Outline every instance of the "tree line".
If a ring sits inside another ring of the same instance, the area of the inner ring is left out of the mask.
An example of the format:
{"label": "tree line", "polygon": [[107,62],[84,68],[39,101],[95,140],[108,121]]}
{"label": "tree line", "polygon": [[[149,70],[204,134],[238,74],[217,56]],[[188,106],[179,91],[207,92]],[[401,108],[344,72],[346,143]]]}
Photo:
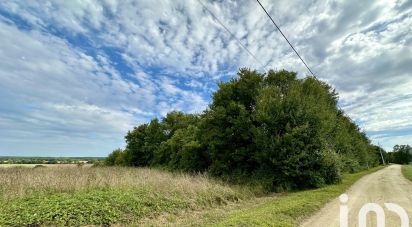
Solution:
{"label": "tree line", "polygon": [[163,119],[153,119],[149,123],[139,125],[125,135],[126,145],[125,149],[117,149],[106,158],[106,165],[149,166],[187,172],[206,172],[211,175],[237,183],[257,184],[269,190],[284,190],[317,187],[328,184],[339,182],[343,172],[355,172],[380,164],[380,147],[372,145],[363,131],[337,106],[338,94],[332,87],[314,77],[298,79],[296,73],[283,70],[261,73],[247,69],[240,69],[237,76],[229,81],[219,83],[217,91],[213,93],[212,102],[202,114],[187,114],[175,111],[168,113]]}
{"label": "tree line", "polygon": [[385,156],[388,163],[404,164],[408,164],[412,163],[412,149],[410,145],[395,145],[392,152],[388,152]]}

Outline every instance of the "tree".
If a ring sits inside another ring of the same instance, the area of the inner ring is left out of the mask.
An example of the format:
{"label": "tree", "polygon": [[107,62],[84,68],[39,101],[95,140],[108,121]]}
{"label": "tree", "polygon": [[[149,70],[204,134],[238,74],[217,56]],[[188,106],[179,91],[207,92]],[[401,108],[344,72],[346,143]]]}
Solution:
{"label": "tree", "polygon": [[167,138],[167,134],[166,134],[162,124],[161,125],[157,119],[153,119],[149,124],[144,124],[137,127],[126,135],[125,139],[127,144],[126,148],[127,152],[127,164],[134,166],[147,166],[151,164],[155,152],[158,148],[161,142],[165,141]]}
{"label": "tree", "polygon": [[412,148],[408,145],[395,145],[391,154],[390,161],[394,163],[401,164],[409,164],[411,161],[412,163]]}
{"label": "tree", "polygon": [[199,116],[198,115],[190,114],[186,114],[182,112],[178,111],[174,111],[167,113],[167,114],[162,120],[161,124],[162,124],[165,131],[165,133],[168,137],[168,138],[172,137],[177,130],[186,128],[191,125],[195,125],[197,124],[199,120]]}
{"label": "tree", "polygon": [[263,76],[255,71],[251,71],[246,69],[241,69],[238,74],[238,78],[232,80],[226,83],[220,83],[218,91],[214,93],[210,109],[206,111],[200,123],[200,138],[201,144],[205,147],[210,158],[210,165],[209,170],[212,175],[226,177],[230,175],[231,177],[236,176],[239,178],[249,175],[257,165],[253,153],[257,150],[253,141],[255,128],[254,121],[254,114],[257,96],[262,85]]}
{"label": "tree", "polygon": [[[322,83],[313,78],[308,78],[307,80],[299,81],[289,81],[287,86],[268,86],[261,91],[257,107],[257,118],[258,123],[257,138],[259,163],[263,164],[263,172],[271,178],[273,186],[283,189],[319,186],[326,183],[334,183],[340,179],[339,160],[335,154],[330,151],[329,142],[325,138],[331,127],[329,125],[334,118],[334,105],[329,95],[329,87],[324,87]],[[280,72],[282,76],[285,72]]]}
{"label": "tree", "polygon": [[188,172],[192,172],[205,171],[208,165],[208,159],[207,155],[202,148],[198,140],[198,128],[193,125],[189,125],[188,127],[176,130],[171,138],[161,143],[159,149],[156,151],[153,164],[166,167],[172,170],[182,170]]}
{"label": "tree", "polygon": [[109,155],[105,160],[105,165],[109,166],[120,165],[125,165],[126,163],[126,153],[123,149],[119,148],[117,149],[116,149],[111,153]]}
{"label": "tree", "polygon": [[[206,171],[211,175],[227,179],[233,182],[259,184],[271,190],[318,187],[324,184],[330,184],[340,181],[341,172],[354,172],[380,164],[380,148],[373,145],[366,135],[342,110],[337,107],[338,95],[332,87],[314,77],[298,79],[295,72],[271,70],[266,74],[246,69],[240,69],[236,77],[227,82],[219,83],[209,108],[200,115],[187,114],[177,111],[169,112],[162,120],[154,119],[149,123],[141,125],[128,132],[125,138],[127,143],[125,151],[111,154],[107,159],[107,163],[123,163],[134,166],[156,166],[169,169],[190,172]],[[409,160],[403,156],[405,148],[401,147],[387,157],[399,160]]]}

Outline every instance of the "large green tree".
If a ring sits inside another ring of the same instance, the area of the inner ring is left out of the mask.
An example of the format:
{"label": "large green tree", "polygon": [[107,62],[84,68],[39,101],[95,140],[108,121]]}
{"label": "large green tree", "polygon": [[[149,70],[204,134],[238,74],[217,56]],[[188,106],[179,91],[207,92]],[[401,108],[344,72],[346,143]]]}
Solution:
{"label": "large green tree", "polygon": [[[218,83],[218,90],[214,93],[209,108],[200,115],[187,114],[175,111],[169,113],[160,120],[154,119],[150,123],[141,125],[126,134],[126,151],[117,151],[108,157],[107,163],[121,163],[134,166],[156,166],[167,169],[191,172],[206,171],[212,175],[240,183],[257,183],[271,190],[281,190],[297,188],[317,187],[324,184],[334,183],[340,180],[341,172],[355,172],[379,164],[381,148],[372,145],[364,132],[337,106],[338,98],[337,92],[327,84],[313,77],[298,79],[295,72],[282,71],[270,71],[265,74],[246,69],[240,69],[236,77],[227,82]],[[404,148],[399,148],[396,154],[401,154]],[[120,157],[122,161],[116,162],[116,157]]]}
{"label": "large green tree", "polygon": [[408,164],[412,162],[412,150],[411,146],[407,145],[395,145],[392,152],[391,152],[389,160],[390,162],[400,164]]}
{"label": "large green tree", "polygon": [[156,151],[161,143],[167,139],[167,136],[164,129],[163,125],[159,123],[158,119],[154,119],[148,124],[144,124],[134,128],[132,131],[128,132],[125,138],[127,144],[126,148],[128,163],[133,166],[145,166],[150,165],[153,159],[155,151]]}
{"label": "large green tree", "polygon": [[256,105],[256,100],[262,85],[263,76],[255,71],[241,69],[238,74],[238,77],[226,83],[219,83],[219,89],[213,94],[213,101],[201,120],[200,127],[200,140],[206,149],[211,161],[209,169],[212,175],[221,176],[235,176],[242,177],[246,175],[250,175],[250,172],[254,170],[258,164],[253,155],[256,151],[256,145],[254,142],[254,134],[256,127],[254,116]]}

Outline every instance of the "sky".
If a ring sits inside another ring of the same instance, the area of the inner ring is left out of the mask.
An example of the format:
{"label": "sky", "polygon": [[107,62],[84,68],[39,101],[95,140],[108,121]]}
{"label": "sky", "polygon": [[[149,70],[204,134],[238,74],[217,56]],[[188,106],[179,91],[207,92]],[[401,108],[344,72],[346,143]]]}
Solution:
{"label": "sky", "polygon": [[[28,1],[10,0],[0,2],[0,155],[29,156],[105,156],[115,148],[124,147],[124,135],[135,126],[147,122],[152,118],[164,116],[169,111],[178,110],[190,113],[201,113],[208,105],[219,81],[226,81],[235,76],[239,67],[246,67],[263,72],[268,69],[297,71],[300,79],[307,76],[308,72],[256,2],[252,0],[223,1],[197,0],[57,0],[53,1],[39,0]],[[385,1],[333,0],[329,1],[261,0],[263,4],[318,78],[331,84],[340,94],[339,105],[367,134],[373,142],[390,151],[395,144],[412,144],[412,0]],[[224,29],[219,21],[229,29],[233,36]],[[242,46],[246,47],[256,58],[249,54]]]}

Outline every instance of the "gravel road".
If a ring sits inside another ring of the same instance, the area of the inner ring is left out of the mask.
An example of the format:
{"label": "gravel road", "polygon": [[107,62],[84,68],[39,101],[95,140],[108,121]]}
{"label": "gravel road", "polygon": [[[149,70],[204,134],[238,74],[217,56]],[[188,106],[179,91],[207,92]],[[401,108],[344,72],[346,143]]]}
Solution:
{"label": "gravel road", "polygon": [[[349,210],[348,220],[349,224],[349,227],[358,226],[358,213],[362,206],[367,203],[376,203],[383,207],[384,207],[384,203],[395,203],[399,205],[405,210],[408,215],[410,220],[410,224],[412,224],[412,182],[404,178],[401,172],[401,165],[391,165],[391,166],[366,176],[357,181],[346,193],[349,199],[346,204]],[[317,213],[302,223],[301,227],[340,227],[339,221],[340,207],[342,204],[339,198],[336,198],[327,204]],[[386,227],[396,227],[401,226],[401,222],[399,216],[385,208],[384,208],[386,220]],[[376,226],[376,216],[372,211],[367,217],[367,226]]]}

